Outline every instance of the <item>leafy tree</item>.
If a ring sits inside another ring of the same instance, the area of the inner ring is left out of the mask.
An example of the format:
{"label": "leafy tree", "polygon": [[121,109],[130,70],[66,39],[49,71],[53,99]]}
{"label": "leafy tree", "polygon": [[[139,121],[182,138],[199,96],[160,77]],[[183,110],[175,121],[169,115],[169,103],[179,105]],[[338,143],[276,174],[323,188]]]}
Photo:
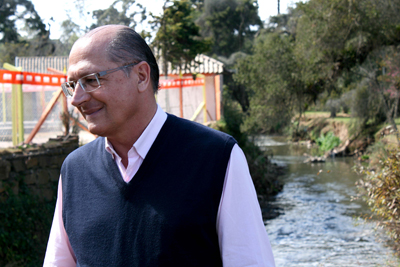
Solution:
{"label": "leafy tree", "polygon": [[[49,38],[49,31],[47,31],[45,25],[35,10],[33,4],[27,0],[17,0],[13,1],[9,0],[0,1],[0,64],[2,65],[4,62],[13,63],[16,56],[45,56],[54,53],[55,48],[54,43]],[[24,36],[20,35],[21,30],[25,32]],[[22,29],[18,29],[17,25],[22,25]]]}
{"label": "leafy tree", "polygon": [[257,32],[263,25],[258,13],[258,4],[256,0],[204,0],[204,10],[202,15],[197,22],[200,26],[202,30],[202,36],[211,37],[214,42],[211,53],[220,56],[228,57],[235,52],[241,51],[244,52],[251,52],[252,40]]}
{"label": "leafy tree", "polygon": [[[101,26],[109,24],[119,24],[134,28],[136,27],[137,23],[135,19],[135,15],[141,15],[141,21],[146,20],[146,9],[141,6],[143,5],[138,4],[135,5],[136,2],[135,0],[117,0],[111,4],[107,9],[101,10],[102,9],[93,11],[93,18],[98,21],[90,26],[90,30],[95,28]],[[139,10],[140,11],[131,11],[134,4]],[[120,7],[121,11],[118,10],[118,7]]]}
{"label": "leafy tree", "polygon": [[45,26],[40,17],[35,10],[33,4],[28,0],[0,0],[0,43],[11,42],[18,42],[20,35],[17,28],[17,23],[22,22],[26,29],[35,34],[35,35],[48,36],[49,34]]}
{"label": "leafy tree", "polygon": [[237,74],[234,76],[237,82],[243,85],[251,91],[250,102],[249,116],[246,120],[245,127],[250,130],[255,131],[268,132],[276,130],[288,124],[294,110],[302,114],[305,106],[306,88],[301,78],[301,74],[299,66],[293,53],[294,44],[292,37],[284,34],[274,33],[267,33],[259,36],[256,40],[253,55],[247,57],[239,61],[237,65]]}
{"label": "leafy tree", "polygon": [[[189,67],[188,65],[198,54],[206,52],[209,50],[211,44],[209,40],[200,37],[199,28],[195,23],[193,17],[194,8],[189,0],[172,0],[174,1],[166,1],[164,7],[164,14],[161,16],[153,16],[154,20],[152,23],[154,28],[158,28],[153,44],[160,52],[161,50],[164,63],[169,62],[175,67],[182,69]],[[170,7],[166,7],[167,2],[173,3]],[[166,74],[166,68],[164,64],[164,71]]]}
{"label": "leafy tree", "polygon": [[336,82],[344,73],[352,70],[352,68],[363,63],[371,52],[383,45],[399,44],[399,30],[400,20],[396,14],[400,9],[400,3],[396,1],[368,0],[361,1],[341,0],[326,1],[322,0],[311,0],[305,3],[298,3],[297,8],[302,14],[297,21],[296,32],[296,54],[303,57],[304,75],[307,84],[322,83],[329,92],[335,91],[340,94]]}
{"label": "leafy tree", "polygon": [[83,34],[83,31],[79,25],[73,22],[71,17],[68,14],[68,19],[63,21],[61,24],[62,35],[61,36],[59,42],[56,43],[56,49],[55,54],[59,56],[68,56],[71,49],[76,40]]}
{"label": "leafy tree", "polygon": [[[363,78],[365,80],[366,86],[371,96],[367,101],[372,102],[379,103],[379,107],[384,113],[384,119],[392,125],[394,129],[397,129],[394,119],[396,116],[399,103],[400,94],[399,90],[400,80],[398,77],[400,66],[399,62],[400,56],[398,48],[390,46],[391,47],[383,47],[370,53],[366,61],[361,65],[357,67],[357,71]],[[371,116],[371,119],[375,119],[376,124],[382,121],[376,120],[377,114],[372,114],[376,116]],[[364,110],[363,113],[370,113],[370,110]]]}

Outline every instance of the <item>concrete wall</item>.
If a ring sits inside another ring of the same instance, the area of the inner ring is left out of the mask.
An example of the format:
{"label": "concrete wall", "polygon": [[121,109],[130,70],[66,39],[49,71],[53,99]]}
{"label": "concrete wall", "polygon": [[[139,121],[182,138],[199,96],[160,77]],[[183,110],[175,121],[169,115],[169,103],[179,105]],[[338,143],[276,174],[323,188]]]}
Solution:
{"label": "concrete wall", "polygon": [[6,195],[7,189],[11,189],[14,194],[18,194],[20,190],[19,186],[20,182],[24,182],[29,187],[30,191],[41,199],[46,200],[52,200],[55,196],[62,163],[68,154],[79,147],[79,140],[77,136],[73,136],[64,141],[63,138],[55,139],[51,139],[46,143],[40,146],[21,149],[6,149],[0,150],[0,195],[3,200]]}

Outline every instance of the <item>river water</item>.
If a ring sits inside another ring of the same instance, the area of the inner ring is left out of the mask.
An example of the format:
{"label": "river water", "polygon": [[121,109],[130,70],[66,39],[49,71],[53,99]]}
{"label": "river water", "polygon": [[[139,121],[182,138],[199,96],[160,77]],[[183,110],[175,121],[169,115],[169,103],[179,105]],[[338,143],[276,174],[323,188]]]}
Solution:
{"label": "river water", "polygon": [[273,154],[272,161],[286,167],[286,173],[283,177],[284,183],[283,190],[266,205],[262,205],[262,208],[267,230],[274,254],[277,267],[312,266],[400,266],[396,259],[392,255],[390,248],[385,246],[384,237],[381,231],[375,230],[373,224],[357,219],[360,215],[368,214],[368,208],[362,200],[351,200],[352,196],[358,195],[355,182],[361,178],[351,169],[354,165],[353,158],[341,158],[329,159],[324,163],[303,163],[308,158],[302,154],[309,152],[305,146],[290,145],[280,140],[284,139],[264,137],[258,140],[260,145],[269,150]]}

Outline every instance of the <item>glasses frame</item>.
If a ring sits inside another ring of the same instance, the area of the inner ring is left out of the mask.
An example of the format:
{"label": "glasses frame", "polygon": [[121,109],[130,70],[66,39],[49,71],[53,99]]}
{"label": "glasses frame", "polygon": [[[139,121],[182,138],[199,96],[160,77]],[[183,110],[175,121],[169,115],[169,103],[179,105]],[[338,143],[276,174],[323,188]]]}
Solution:
{"label": "glasses frame", "polygon": [[[99,78],[112,73],[123,69],[129,67],[137,65],[137,64],[141,62],[135,62],[126,65],[111,69],[95,73],[92,73],[84,76],[80,78],[76,81],[71,81],[65,82],[61,84],[62,89],[66,97],[72,97],[75,92],[77,84],[79,84],[84,91],[87,92],[92,92],[100,88],[101,84]],[[84,86],[83,87],[82,79],[84,79],[87,77],[92,76],[90,75],[94,75],[99,85],[99,86],[91,90],[86,90]],[[69,92],[73,90],[72,94]]]}

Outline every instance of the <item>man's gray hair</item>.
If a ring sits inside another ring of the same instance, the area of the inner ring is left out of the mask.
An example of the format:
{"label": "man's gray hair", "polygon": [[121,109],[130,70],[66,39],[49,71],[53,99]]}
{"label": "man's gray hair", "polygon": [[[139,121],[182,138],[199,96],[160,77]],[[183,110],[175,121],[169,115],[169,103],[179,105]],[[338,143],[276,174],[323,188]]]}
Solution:
{"label": "man's gray hair", "polygon": [[[159,84],[159,70],[158,65],[153,53],[150,48],[145,41],[137,32],[130,28],[126,27],[118,30],[115,36],[109,44],[107,48],[108,53],[111,61],[117,63],[129,64],[129,63],[145,61],[149,64],[151,72],[150,76],[152,83],[154,93],[158,92]],[[129,72],[126,73],[129,75]]]}

